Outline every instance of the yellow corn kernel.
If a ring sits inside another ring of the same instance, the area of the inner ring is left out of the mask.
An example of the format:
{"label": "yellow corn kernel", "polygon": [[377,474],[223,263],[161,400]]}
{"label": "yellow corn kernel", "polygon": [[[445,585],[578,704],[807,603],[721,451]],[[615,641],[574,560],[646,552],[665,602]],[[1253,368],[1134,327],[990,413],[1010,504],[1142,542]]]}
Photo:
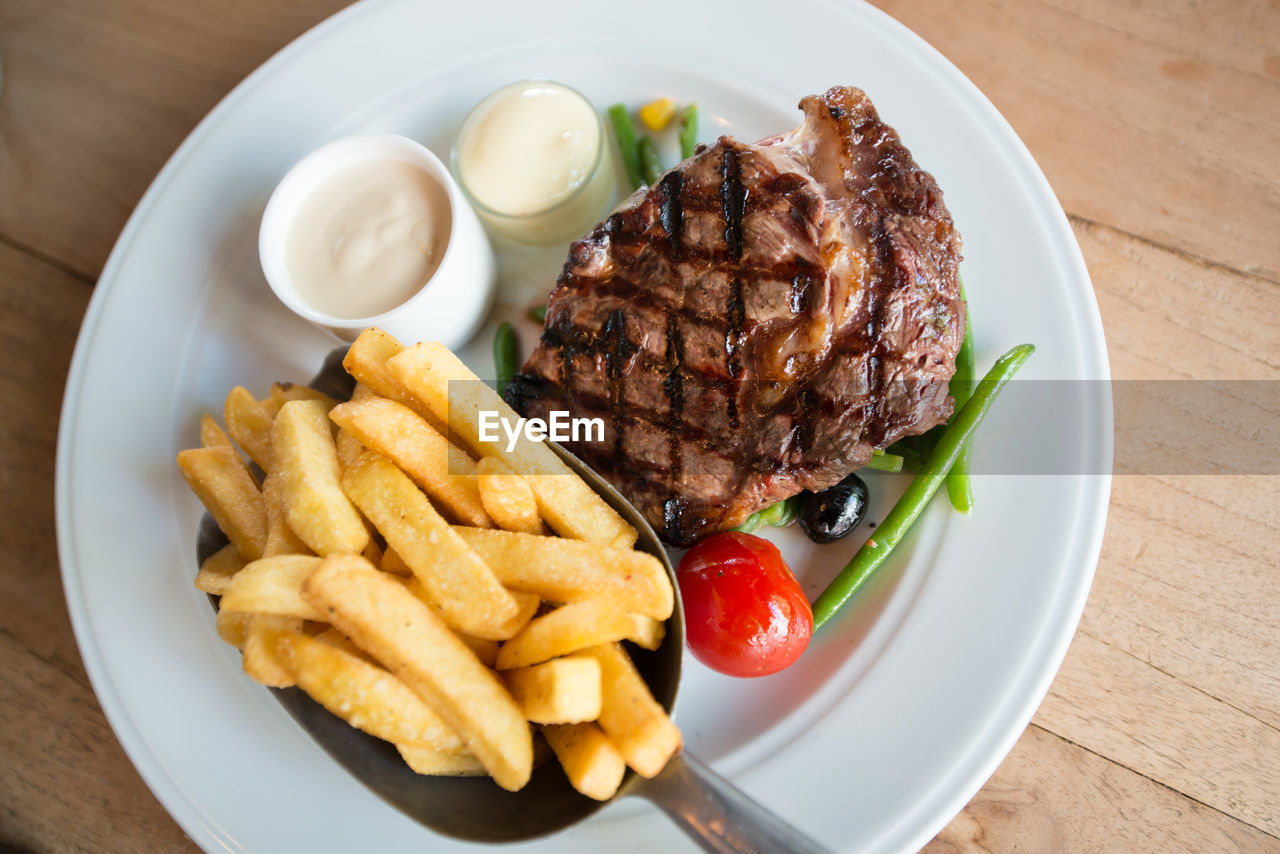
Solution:
{"label": "yellow corn kernel", "polygon": [[662,130],[671,120],[675,113],[676,109],[674,102],[669,97],[662,97],[643,106],[639,111],[639,115],[644,124],[652,131]]}

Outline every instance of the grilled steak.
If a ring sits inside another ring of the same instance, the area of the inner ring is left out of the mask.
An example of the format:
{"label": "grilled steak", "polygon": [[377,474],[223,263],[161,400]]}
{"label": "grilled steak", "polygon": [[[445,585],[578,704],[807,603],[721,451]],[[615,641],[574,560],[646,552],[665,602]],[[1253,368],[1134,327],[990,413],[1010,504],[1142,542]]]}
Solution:
{"label": "grilled steak", "polygon": [[601,417],[606,425],[604,442],[580,442],[568,447],[633,501],[668,543],[682,545],[739,524],[753,511],[802,491],[826,488],[867,463],[874,450],[948,420],[954,406],[947,389],[964,329],[965,311],[956,280],[961,244],[934,178],[919,167],[861,90],[838,87],[800,102],[805,118],[800,128],[752,145],[723,136],[635,195],[573,246],[549,302],[542,339],[506,392],[513,406],[528,418],[567,409],[577,417]]}

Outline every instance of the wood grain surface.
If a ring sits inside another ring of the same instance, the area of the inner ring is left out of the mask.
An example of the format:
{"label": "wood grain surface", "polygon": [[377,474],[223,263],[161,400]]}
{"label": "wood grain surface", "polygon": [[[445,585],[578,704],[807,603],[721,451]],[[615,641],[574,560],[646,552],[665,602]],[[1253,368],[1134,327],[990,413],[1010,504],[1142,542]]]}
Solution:
{"label": "wood grain surface", "polygon": [[[54,537],[52,482],[57,415],[75,336],[95,280],[134,203],[177,144],[232,86],[280,47],[343,4],[334,0],[200,3],[145,0],[3,0],[0,13],[0,392],[7,403],[0,434],[0,851],[175,851],[195,848],[147,790],[112,735],[81,664],[63,602]],[[1060,0],[882,0],[877,4],[928,40],[972,79],[1012,123],[1045,171],[1070,217],[1092,275],[1117,379],[1280,379],[1280,3],[1264,2]],[[1280,851],[1280,476],[1124,475],[1116,478],[1102,556],[1086,612],[1063,667],[1036,718],[990,781],[926,851]]]}

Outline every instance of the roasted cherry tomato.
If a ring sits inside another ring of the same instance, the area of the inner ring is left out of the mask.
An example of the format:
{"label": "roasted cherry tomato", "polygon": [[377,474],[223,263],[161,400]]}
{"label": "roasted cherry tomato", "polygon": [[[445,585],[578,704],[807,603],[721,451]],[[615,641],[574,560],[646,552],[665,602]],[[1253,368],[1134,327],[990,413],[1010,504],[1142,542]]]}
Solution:
{"label": "roasted cherry tomato", "polygon": [[807,647],[812,631],[813,617],[808,601],[776,546],[762,538],[739,532],[726,532],[706,538],[689,550],[681,561],[678,576],[684,606],[687,637],[690,649],[700,661],[721,673],[743,677],[773,674],[794,662]]}

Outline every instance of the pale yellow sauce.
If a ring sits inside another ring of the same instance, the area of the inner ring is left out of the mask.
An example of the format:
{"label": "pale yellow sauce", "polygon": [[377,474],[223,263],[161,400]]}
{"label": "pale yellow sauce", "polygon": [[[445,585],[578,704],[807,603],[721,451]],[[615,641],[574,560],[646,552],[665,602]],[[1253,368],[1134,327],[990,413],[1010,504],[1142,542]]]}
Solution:
{"label": "pale yellow sauce", "polygon": [[474,200],[494,212],[515,217],[542,212],[572,195],[593,173],[600,145],[600,123],[592,106],[576,92],[554,83],[532,82],[504,88],[486,100],[471,118],[458,141],[459,171]]}
{"label": "pale yellow sauce", "polygon": [[325,179],[304,200],[286,238],[286,266],[300,298],[314,309],[335,318],[350,319],[370,317],[389,311],[412,297],[433,275],[445,250],[452,224],[447,190],[421,167],[391,158],[381,158],[348,166]]}

